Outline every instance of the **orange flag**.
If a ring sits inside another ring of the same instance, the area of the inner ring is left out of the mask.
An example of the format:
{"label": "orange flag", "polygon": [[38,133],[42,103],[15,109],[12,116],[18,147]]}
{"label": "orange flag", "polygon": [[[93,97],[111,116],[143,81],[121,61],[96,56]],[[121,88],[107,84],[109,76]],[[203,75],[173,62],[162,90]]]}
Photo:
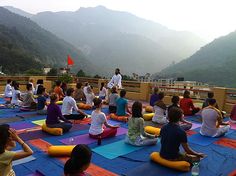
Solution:
{"label": "orange flag", "polygon": [[73,65],[74,63],[74,62],[70,56],[69,54],[67,59],[68,65]]}

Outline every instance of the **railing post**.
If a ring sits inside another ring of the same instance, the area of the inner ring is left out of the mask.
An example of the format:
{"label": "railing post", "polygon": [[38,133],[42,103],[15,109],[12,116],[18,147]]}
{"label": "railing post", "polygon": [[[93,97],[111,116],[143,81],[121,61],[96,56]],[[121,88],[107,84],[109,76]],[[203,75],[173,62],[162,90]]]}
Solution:
{"label": "railing post", "polygon": [[214,97],[216,100],[220,110],[224,110],[225,106],[226,98],[226,88],[220,87],[214,87],[213,89],[214,95]]}
{"label": "railing post", "polygon": [[142,100],[149,101],[150,95],[151,91],[150,93],[150,87],[151,83],[149,82],[141,82],[140,85],[140,100]]}

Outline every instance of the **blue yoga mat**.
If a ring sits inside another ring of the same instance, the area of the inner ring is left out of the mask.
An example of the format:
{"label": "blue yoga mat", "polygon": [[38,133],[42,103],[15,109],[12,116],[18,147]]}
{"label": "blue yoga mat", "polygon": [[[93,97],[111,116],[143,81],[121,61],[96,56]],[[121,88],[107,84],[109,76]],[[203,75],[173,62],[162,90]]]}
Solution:
{"label": "blue yoga mat", "polygon": [[155,163],[150,161],[151,162],[149,162],[138,167],[134,168],[131,170],[130,170],[123,175],[128,176],[146,176],[144,175],[151,176],[184,176],[191,176],[191,172],[180,172],[167,168]]}
{"label": "blue yoga mat", "polygon": [[106,158],[111,159],[113,159],[123,155],[125,155],[132,152],[144,148],[142,147],[138,147],[130,145],[125,143],[124,140],[123,140],[116,142],[102,146],[94,148],[93,151],[101,155]]}
{"label": "blue yoga mat", "polygon": [[32,156],[30,156],[25,158],[17,160],[16,160],[12,162],[13,166],[14,166],[26,163],[31,161],[36,160],[36,158]]}

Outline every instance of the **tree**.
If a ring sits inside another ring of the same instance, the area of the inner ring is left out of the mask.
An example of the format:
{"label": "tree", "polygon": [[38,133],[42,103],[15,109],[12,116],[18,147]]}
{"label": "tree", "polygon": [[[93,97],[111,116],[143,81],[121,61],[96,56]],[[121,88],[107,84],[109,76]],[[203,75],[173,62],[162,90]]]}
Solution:
{"label": "tree", "polygon": [[24,72],[26,73],[24,74],[29,75],[34,75],[32,76],[39,75],[43,75],[43,70],[37,69],[30,69]]}
{"label": "tree", "polygon": [[77,72],[76,76],[79,77],[86,77],[86,76],[85,72],[81,69]]}
{"label": "tree", "polygon": [[68,83],[72,83],[73,81],[73,77],[69,74],[64,74],[60,76],[59,79],[61,82]]}
{"label": "tree", "polygon": [[49,76],[57,76],[58,72],[57,68],[53,68],[46,74]]}
{"label": "tree", "polygon": [[93,77],[96,78],[103,78],[97,74]]}

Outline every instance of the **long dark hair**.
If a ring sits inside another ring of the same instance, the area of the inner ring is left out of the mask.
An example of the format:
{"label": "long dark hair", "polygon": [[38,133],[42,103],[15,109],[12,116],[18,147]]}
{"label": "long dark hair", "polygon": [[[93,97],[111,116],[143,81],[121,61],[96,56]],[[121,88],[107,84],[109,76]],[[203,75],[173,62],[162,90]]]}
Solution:
{"label": "long dark hair", "polygon": [[101,84],[100,90],[101,92],[105,84],[103,81]]}
{"label": "long dark hair", "polygon": [[0,154],[1,154],[5,152],[5,148],[7,143],[10,136],[10,134],[8,130],[9,130],[9,125],[7,124],[4,124],[0,125],[0,140],[1,138],[0,143]]}
{"label": "long dark hair", "polygon": [[79,173],[84,171],[82,170],[84,166],[89,165],[89,164],[91,161],[92,152],[88,146],[83,144],[78,144],[80,145],[75,146],[73,150],[72,151],[70,159],[66,162],[64,168],[64,172],[66,175],[69,174],[74,174]]}
{"label": "long dark hair", "polygon": [[142,117],[142,103],[138,101],[135,101],[132,106],[132,117],[135,118]]}

